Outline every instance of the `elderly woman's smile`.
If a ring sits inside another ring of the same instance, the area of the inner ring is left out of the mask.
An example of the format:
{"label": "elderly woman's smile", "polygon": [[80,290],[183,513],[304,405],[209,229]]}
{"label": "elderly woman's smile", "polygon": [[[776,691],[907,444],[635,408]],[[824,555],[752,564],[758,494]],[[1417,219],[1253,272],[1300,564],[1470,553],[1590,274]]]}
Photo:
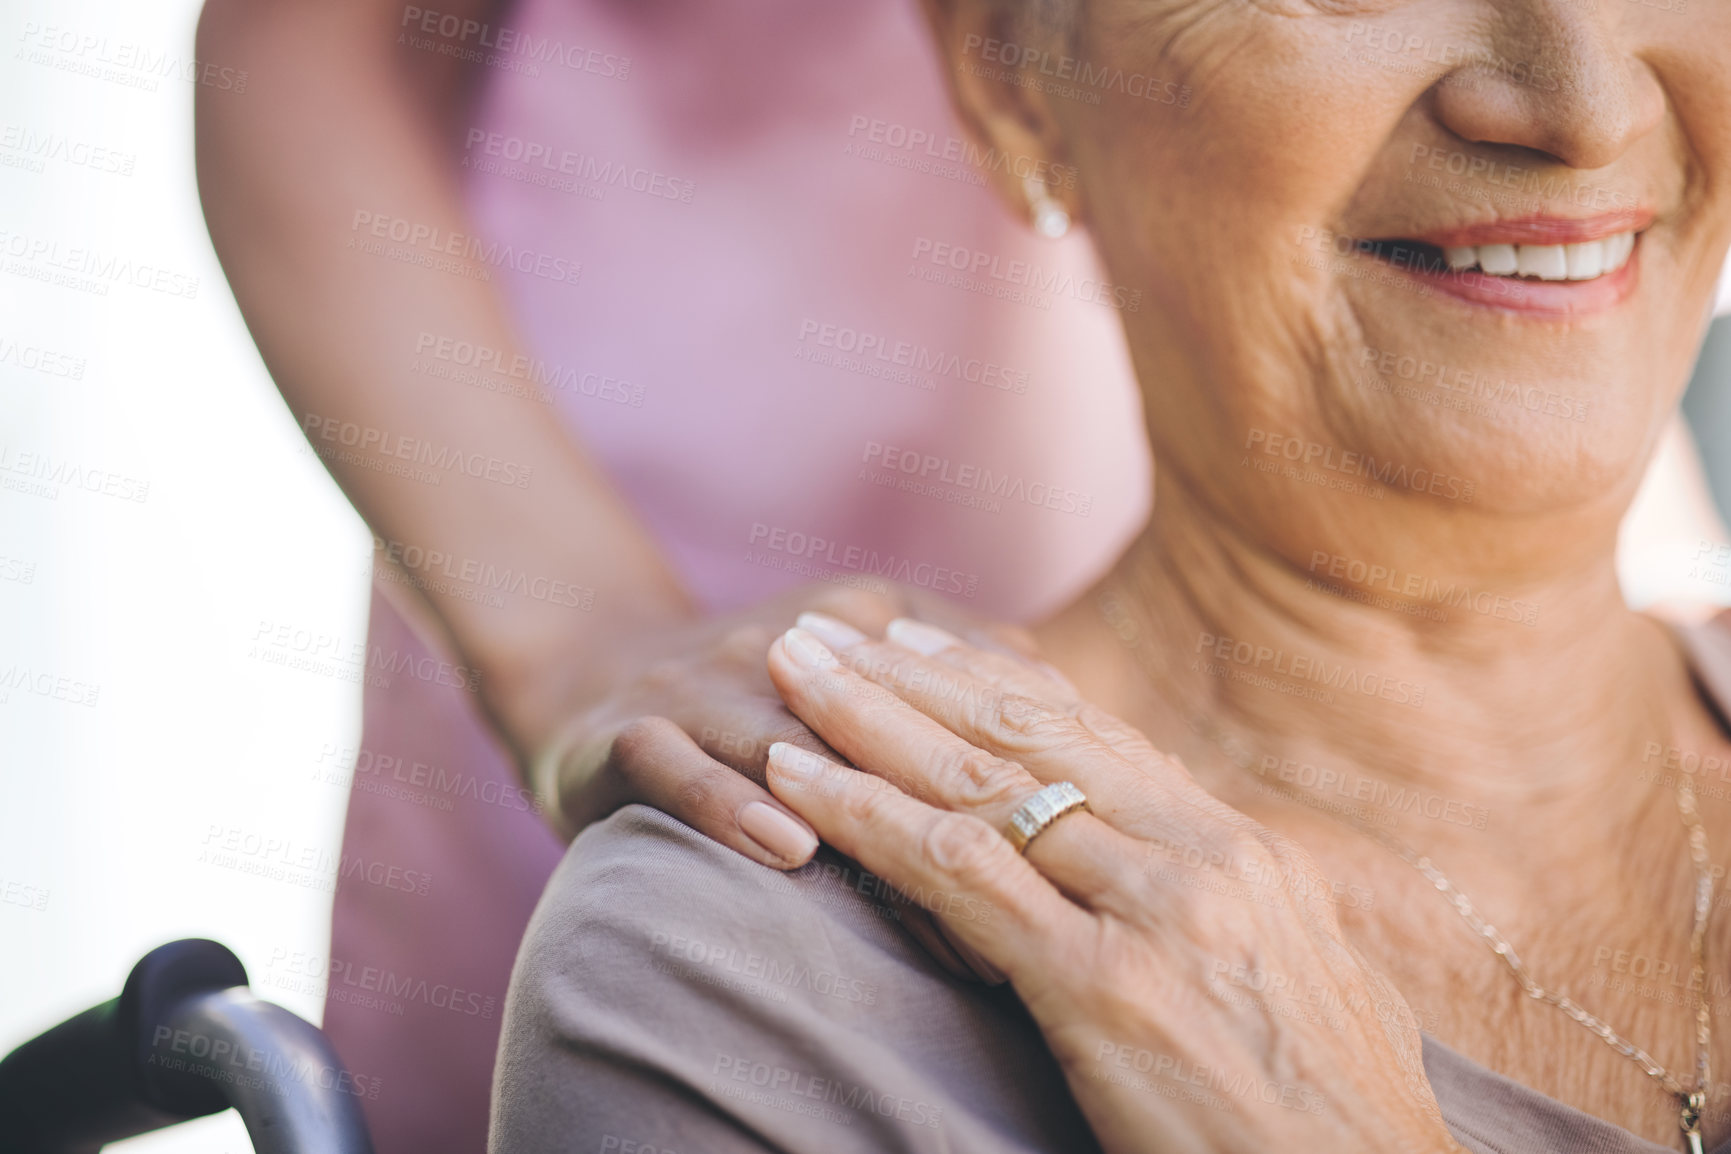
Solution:
{"label": "elderly woman's smile", "polygon": [[1425,285],[1463,300],[1515,310],[1570,317],[1620,304],[1633,291],[1637,274],[1631,261],[1638,238],[1653,214],[1629,212],[1593,218],[1540,216],[1444,229],[1417,237],[1363,241],[1337,237],[1330,247],[1342,256],[1361,251],[1410,274]]}

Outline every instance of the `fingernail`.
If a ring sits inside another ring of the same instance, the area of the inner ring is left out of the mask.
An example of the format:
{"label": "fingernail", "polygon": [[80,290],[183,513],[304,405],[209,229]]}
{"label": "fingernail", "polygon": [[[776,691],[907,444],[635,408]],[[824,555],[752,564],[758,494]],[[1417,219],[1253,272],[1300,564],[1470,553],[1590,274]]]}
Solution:
{"label": "fingernail", "polygon": [[886,629],[886,639],[925,655],[930,656],[950,647],[962,644],[958,637],[938,627],[909,618],[896,618],[890,622]]}
{"label": "fingernail", "polygon": [[815,635],[797,626],[787,630],[783,635],[784,649],[797,663],[805,667],[815,669],[829,668],[836,664],[836,658]]}
{"label": "fingernail", "polygon": [[819,613],[810,611],[798,614],[797,625],[816,635],[820,640],[833,649],[844,649],[867,640],[866,635],[841,620]]}
{"label": "fingernail", "polygon": [[799,780],[815,777],[823,766],[823,759],[807,750],[785,742],[775,742],[768,748],[768,765],[786,777]]}
{"label": "fingernail", "polygon": [[818,839],[812,831],[780,810],[763,801],[752,801],[740,809],[737,820],[745,834],[776,858],[797,865],[804,864],[817,849]]}

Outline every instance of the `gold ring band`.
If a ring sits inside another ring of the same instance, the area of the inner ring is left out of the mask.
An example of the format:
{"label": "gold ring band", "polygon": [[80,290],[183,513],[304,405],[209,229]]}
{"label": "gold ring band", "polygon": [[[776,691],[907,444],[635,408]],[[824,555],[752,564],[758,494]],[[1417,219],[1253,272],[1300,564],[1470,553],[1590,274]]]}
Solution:
{"label": "gold ring band", "polygon": [[1010,818],[1005,835],[1018,852],[1025,853],[1027,845],[1037,836],[1060,818],[1072,812],[1089,809],[1086,797],[1077,786],[1069,782],[1060,782],[1045,786],[1025,800]]}

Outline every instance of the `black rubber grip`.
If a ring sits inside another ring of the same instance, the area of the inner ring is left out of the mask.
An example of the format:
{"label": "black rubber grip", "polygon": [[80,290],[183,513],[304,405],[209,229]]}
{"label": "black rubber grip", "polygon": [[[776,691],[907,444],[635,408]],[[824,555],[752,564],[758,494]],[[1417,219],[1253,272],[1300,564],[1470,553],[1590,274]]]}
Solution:
{"label": "black rubber grip", "polygon": [[78,1014],[21,1045],[0,1061],[0,1145],[23,1154],[87,1154],[108,1143],[225,1109],[229,1104],[220,1090],[202,1079],[165,1070],[151,1059],[171,1010],[186,997],[248,983],[244,967],[230,951],[212,940],[190,939],[159,946],[133,967],[121,996]]}

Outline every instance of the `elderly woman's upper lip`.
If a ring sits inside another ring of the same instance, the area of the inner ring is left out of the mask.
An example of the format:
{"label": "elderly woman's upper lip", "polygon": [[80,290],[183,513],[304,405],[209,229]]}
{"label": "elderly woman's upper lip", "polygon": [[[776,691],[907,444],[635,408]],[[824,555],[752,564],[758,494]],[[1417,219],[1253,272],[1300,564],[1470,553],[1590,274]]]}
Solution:
{"label": "elderly woman's upper lip", "polygon": [[1562,217],[1543,214],[1455,227],[1412,235],[1404,238],[1444,248],[1495,245],[1567,245],[1597,240],[1623,233],[1643,231],[1651,225],[1656,215],[1652,209],[1625,210],[1588,217]]}

